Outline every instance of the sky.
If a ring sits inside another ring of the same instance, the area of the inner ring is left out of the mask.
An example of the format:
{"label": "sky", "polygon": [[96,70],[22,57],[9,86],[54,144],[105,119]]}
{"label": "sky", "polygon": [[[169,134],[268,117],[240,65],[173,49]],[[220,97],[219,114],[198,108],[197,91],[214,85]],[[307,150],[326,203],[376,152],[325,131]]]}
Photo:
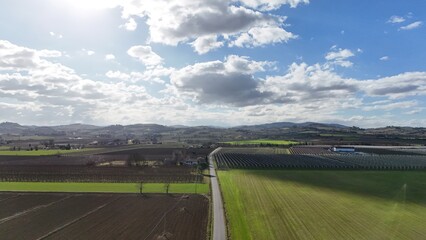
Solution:
{"label": "sky", "polygon": [[357,0],[334,1],[330,0],[58,0],[1,0],[0,5],[0,122],[7,121],[28,125],[57,125],[79,123],[102,125],[119,124],[154,123],[169,125],[187,125],[232,126],[286,121],[335,123],[363,127],[403,126],[426,127],[426,0],[377,0],[373,1]]}

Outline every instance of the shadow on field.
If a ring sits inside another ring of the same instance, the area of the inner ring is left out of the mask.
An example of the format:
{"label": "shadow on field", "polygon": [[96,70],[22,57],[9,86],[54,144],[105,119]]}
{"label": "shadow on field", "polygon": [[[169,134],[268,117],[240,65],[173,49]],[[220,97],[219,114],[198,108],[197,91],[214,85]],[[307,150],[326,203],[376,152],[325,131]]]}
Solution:
{"label": "shadow on field", "polygon": [[248,174],[260,177],[306,185],[313,187],[317,187],[334,191],[338,191],[370,197],[375,197],[385,199],[391,201],[414,203],[426,206],[426,171],[329,171],[325,170],[321,171],[307,170],[247,170]]}

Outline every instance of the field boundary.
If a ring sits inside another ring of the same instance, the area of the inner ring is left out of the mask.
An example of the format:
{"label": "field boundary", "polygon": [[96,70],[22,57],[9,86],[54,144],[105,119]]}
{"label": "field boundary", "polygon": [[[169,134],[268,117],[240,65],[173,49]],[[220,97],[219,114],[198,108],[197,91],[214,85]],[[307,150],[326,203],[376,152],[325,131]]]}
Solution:
{"label": "field boundary", "polygon": [[[136,193],[140,193],[139,184],[141,183],[73,183],[51,182],[0,182],[0,192],[31,192],[62,193]],[[197,184],[197,187],[195,191],[195,183],[171,183],[169,191],[170,194],[206,194],[209,190],[208,184]],[[166,194],[164,186],[164,183],[144,183],[143,188],[143,194],[147,193],[156,193],[160,194],[162,193]]]}

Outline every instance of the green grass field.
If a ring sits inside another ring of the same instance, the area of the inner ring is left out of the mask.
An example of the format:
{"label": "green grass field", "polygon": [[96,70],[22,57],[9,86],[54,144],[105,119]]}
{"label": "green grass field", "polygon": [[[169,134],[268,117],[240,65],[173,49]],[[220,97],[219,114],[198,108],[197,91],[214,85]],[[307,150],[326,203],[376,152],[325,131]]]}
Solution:
{"label": "green grass field", "polygon": [[95,149],[89,148],[84,148],[86,149],[72,150],[37,150],[29,151],[23,150],[19,151],[1,150],[0,152],[0,156],[49,156],[61,154],[67,154],[84,153],[93,151]]}
{"label": "green grass field", "polygon": [[299,143],[295,141],[285,140],[273,140],[263,139],[260,139],[256,140],[246,140],[236,141],[222,142],[224,143],[234,145],[258,145],[262,144],[283,145],[288,145],[297,144]]}
{"label": "green grass field", "polygon": [[[0,191],[27,192],[97,192],[120,193],[139,193],[139,189],[140,185],[136,183],[79,183],[35,182],[0,182]],[[198,184],[195,187],[195,183],[172,183],[170,186],[169,193],[195,193],[204,194],[209,192],[209,188],[208,184]],[[165,193],[164,183],[145,183],[143,186],[143,193]]]}
{"label": "green grass field", "polygon": [[297,171],[275,170],[232,170],[218,172],[227,215],[229,232],[232,240],[243,239],[365,239],[426,239],[426,172],[388,172],[366,171]]}

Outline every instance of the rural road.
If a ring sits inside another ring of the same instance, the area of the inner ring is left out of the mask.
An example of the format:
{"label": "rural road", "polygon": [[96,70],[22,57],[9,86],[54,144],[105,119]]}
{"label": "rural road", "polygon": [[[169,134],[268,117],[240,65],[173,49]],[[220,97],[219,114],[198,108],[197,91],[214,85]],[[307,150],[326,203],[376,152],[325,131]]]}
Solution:
{"label": "rural road", "polygon": [[226,224],[224,211],[221,193],[216,173],[214,166],[213,159],[212,155],[216,152],[220,150],[220,148],[218,148],[211,153],[210,152],[209,159],[210,176],[211,182],[212,191],[213,211],[213,240],[227,240],[226,228]]}

